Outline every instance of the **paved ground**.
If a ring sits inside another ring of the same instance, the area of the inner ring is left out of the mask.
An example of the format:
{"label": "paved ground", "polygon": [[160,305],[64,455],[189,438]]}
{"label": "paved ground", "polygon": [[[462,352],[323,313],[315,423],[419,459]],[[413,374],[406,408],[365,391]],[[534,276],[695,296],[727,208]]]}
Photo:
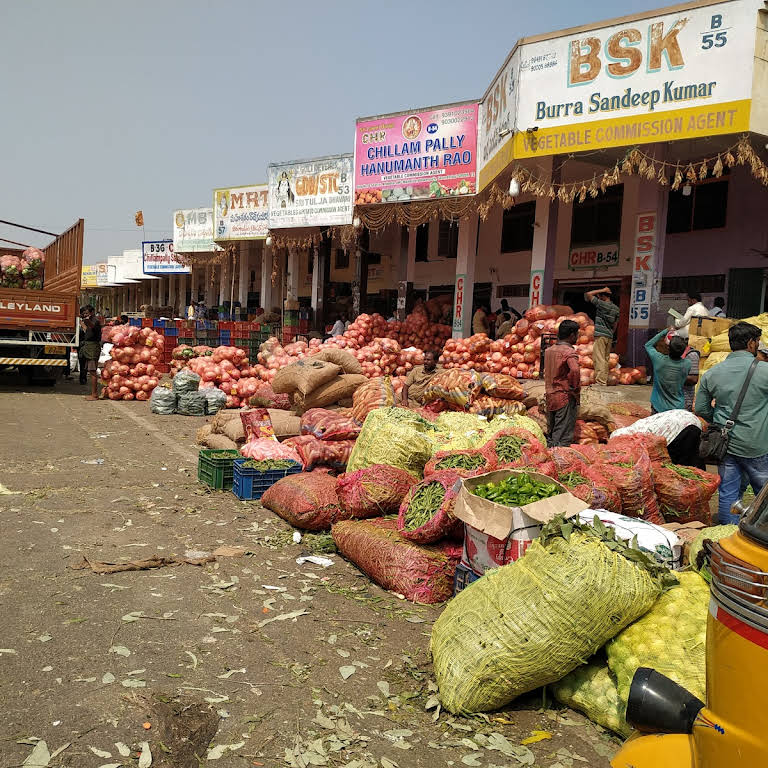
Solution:
{"label": "paved ground", "polygon": [[[460,719],[425,710],[431,687],[431,667],[427,649],[431,624],[441,609],[410,604],[376,587],[336,554],[331,568],[295,563],[296,557],[326,542],[313,536],[296,545],[287,526],[257,504],[239,502],[229,493],[208,493],[197,483],[194,433],[204,419],[152,416],[146,403],[85,402],[77,385],[27,392],[13,376],[0,376],[0,520],[4,534],[0,543],[0,699],[4,704],[0,735],[0,767],[20,766],[35,748],[38,755],[64,748],[48,765],[87,768],[146,765],[136,760],[143,741],[148,743],[154,766],[329,766],[417,768],[423,766],[606,766],[618,742],[574,712],[542,708],[541,691],[488,718]],[[121,562],[159,556],[199,557],[222,546],[243,546],[250,554],[210,563],[101,575],[73,568],[84,560]],[[552,737],[521,747],[532,731],[546,731]]]}

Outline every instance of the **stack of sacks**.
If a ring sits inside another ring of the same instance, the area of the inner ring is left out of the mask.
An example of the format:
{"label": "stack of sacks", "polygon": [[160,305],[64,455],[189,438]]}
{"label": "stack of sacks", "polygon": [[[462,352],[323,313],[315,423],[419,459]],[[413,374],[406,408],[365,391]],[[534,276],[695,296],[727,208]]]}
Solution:
{"label": "stack of sacks", "polygon": [[[240,449],[246,441],[246,436],[241,414],[249,411],[233,410],[218,412],[212,419],[210,423],[198,430],[197,437],[198,444],[217,449]],[[281,441],[300,435],[300,418],[286,411],[278,409],[268,409],[269,414],[276,437]]]}

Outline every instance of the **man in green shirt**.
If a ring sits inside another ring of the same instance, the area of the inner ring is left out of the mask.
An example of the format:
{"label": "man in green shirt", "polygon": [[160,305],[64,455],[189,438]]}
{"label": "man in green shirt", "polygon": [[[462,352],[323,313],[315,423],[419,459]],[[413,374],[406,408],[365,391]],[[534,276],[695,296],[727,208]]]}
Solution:
{"label": "man in green shirt", "polygon": [[[728,451],[719,468],[721,483],[719,491],[718,518],[720,524],[739,523],[738,516],[731,514],[731,508],[738,498],[743,471],[757,495],[768,480],[768,364],[758,362],[729,438]],[[732,351],[726,359],[706,372],[702,377],[695,403],[695,413],[707,421],[721,427],[730,419],[737,399],[748,372],[757,354],[762,330],[751,324],[740,322],[729,328],[729,343]]]}
{"label": "man in green shirt", "polygon": [[593,359],[596,384],[606,386],[608,382],[609,362],[610,352],[620,311],[618,306],[611,301],[611,289],[606,287],[585,293],[584,297],[586,301],[594,305],[596,309],[595,328],[595,336],[593,346]]}
{"label": "man in green shirt", "polygon": [[651,360],[653,369],[653,386],[650,400],[653,413],[659,413],[671,410],[680,410],[685,408],[684,386],[691,368],[691,359],[681,359],[686,347],[686,342],[683,338],[676,336],[669,341],[669,355],[662,354],[656,349],[656,345],[668,333],[668,329],[664,329],[645,344],[645,350]]}

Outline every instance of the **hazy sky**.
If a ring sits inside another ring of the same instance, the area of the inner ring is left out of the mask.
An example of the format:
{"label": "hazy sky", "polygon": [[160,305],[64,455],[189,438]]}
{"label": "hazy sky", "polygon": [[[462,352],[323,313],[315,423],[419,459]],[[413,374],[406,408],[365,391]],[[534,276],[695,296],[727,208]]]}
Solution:
{"label": "hazy sky", "polygon": [[[81,216],[86,222],[86,262],[98,262],[126,248],[139,247],[142,237],[132,221],[135,210],[143,209],[148,237],[170,236],[173,209],[211,205],[213,187],[263,182],[268,162],[352,151],[355,117],[480,97],[518,38],[660,6],[651,0],[626,0],[620,6],[606,0],[525,3],[508,0],[400,0],[341,2],[219,0],[211,3],[194,0],[0,0],[0,46],[5,64],[0,75],[1,123],[0,219],[60,232]],[[50,239],[0,226],[0,236],[41,246]]]}

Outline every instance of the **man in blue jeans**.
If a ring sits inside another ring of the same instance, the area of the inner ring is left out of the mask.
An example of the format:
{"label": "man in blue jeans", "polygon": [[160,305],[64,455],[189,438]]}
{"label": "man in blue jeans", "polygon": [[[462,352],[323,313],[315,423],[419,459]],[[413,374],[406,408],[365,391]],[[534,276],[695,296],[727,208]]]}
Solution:
{"label": "man in blue jeans", "polygon": [[[729,438],[728,451],[719,468],[721,483],[719,491],[718,520],[720,524],[738,523],[738,516],[731,514],[731,507],[739,498],[742,471],[746,474],[756,495],[768,481],[768,363],[758,362]],[[729,343],[732,351],[726,359],[703,374],[695,403],[695,413],[707,421],[721,427],[729,420],[748,372],[757,354],[761,335],[760,327],[741,322],[729,328]]]}

